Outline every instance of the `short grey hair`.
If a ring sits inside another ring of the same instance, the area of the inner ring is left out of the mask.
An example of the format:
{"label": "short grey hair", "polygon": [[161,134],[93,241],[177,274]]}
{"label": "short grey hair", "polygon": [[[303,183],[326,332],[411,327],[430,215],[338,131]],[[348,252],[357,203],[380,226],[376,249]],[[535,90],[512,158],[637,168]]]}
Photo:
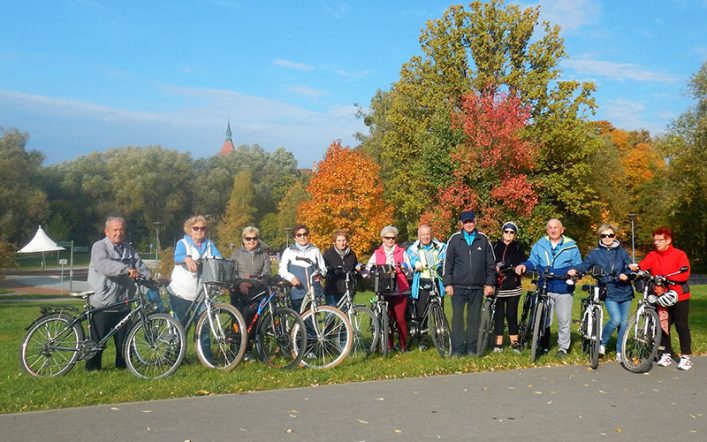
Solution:
{"label": "short grey hair", "polygon": [[109,225],[113,223],[114,222],[121,222],[125,227],[126,223],[124,217],[116,216],[107,216],[105,221],[104,228],[108,230]]}
{"label": "short grey hair", "polygon": [[391,234],[397,237],[399,233],[398,229],[394,226],[390,225],[386,225],[388,226],[383,227],[380,233],[380,237],[382,238]]}
{"label": "short grey hair", "polygon": [[603,223],[597,230],[597,234],[600,234],[605,231],[610,230],[615,234],[618,233],[617,228],[613,225],[609,223]]}
{"label": "short grey hair", "polygon": [[246,226],[242,231],[242,239],[244,239],[248,236],[254,236],[259,238],[260,237],[260,233],[259,229],[253,226]]}

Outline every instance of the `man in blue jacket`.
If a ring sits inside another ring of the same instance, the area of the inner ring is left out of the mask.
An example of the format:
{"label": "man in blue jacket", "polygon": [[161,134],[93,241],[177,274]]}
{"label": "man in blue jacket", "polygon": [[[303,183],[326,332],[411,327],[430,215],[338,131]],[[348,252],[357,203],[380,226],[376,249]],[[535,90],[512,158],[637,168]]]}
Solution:
{"label": "man in blue jacket", "polygon": [[[448,241],[444,269],[443,280],[446,294],[452,298],[452,331],[451,335],[452,355],[457,357],[465,354],[472,356],[476,354],[483,296],[491,296],[494,292],[496,272],[495,267],[495,256],[491,245],[487,237],[475,228],[475,215],[473,211],[469,210],[460,213],[461,230],[451,235]],[[466,324],[464,320],[464,310],[466,306],[467,311]]]}
{"label": "man in blue jacket", "polygon": [[[533,245],[528,260],[516,267],[516,271],[519,275],[527,271],[536,271],[541,273],[548,267],[554,275],[564,275],[573,267],[578,266],[582,261],[580,251],[574,240],[564,235],[564,227],[559,219],[550,219],[546,226],[547,236],[542,237]],[[570,346],[570,330],[574,285],[567,284],[564,280],[550,280],[548,284],[548,291],[550,312],[543,342],[540,343],[545,353],[549,347],[549,329],[552,319],[552,311],[556,311],[558,322],[558,348],[557,357],[562,358],[566,356]]]}

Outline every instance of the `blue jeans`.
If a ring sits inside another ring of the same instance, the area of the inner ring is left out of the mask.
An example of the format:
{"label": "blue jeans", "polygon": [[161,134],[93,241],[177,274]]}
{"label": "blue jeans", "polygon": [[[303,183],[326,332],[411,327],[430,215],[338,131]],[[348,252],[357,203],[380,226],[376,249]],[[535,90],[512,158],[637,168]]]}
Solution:
{"label": "blue jeans", "polygon": [[[481,308],[483,297],[483,289],[479,288],[472,288],[454,285],[454,294],[451,299],[452,305],[452,328],[451,335],[452,353],[458,355],[475,355],[477,346],[478,336],[481,314]],[[466,321],[464,316],[466,306]]]}
{"label": "blue jeans", "polygon": [[630,300],[619,302],[609,300],[605,300],[604,304],[609,314],[609,320],[605,325],[602,331],[601,345],[605,346],[616,328],[619,327],[619,331],[617,337],[616,352],[621,354],[621,343],[626,329],[629,312],[632,301]]}

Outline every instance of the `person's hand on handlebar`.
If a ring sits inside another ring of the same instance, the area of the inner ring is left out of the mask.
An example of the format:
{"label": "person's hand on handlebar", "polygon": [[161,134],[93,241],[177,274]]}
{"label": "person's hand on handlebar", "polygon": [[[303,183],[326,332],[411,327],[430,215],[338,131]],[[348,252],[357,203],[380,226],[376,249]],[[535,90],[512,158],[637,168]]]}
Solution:
{"label": "person's hand on handlebar", "polygon": [[495,290],[494,286],[486,285],[484,287],[484,296],[487,297],[491,296],[494,294]]}
{"label": "person's hand on handlebar", "polygon": [[571,277],[573,277],[577,276],[578,273],[576,269],[571,269],[567,271],[567,275]]}
{"label": "person's hand on handlebar", "polygon": [[628,265],[629,269],[634,272],[636,272],[641,269],[640,268],[638,265],[638,264],[633,263]]}
{"label": "person's hand on handlebar", "polygon": [[297,287],[301,285],[301,284],[300,280],[296,277],[295,277],[290,281],[293,286]]}
{"label": "person's hand on handlebar", "polygon": [[185,259],[185,264],[190,272],[195,273],[197,272],[198,268],[197,262],[193,259],[191,257],[187,256]]}
{"label": "person's hand on handlebar", "polygon": [[130,268],[127,270],[128,276],[131,278],[129,279],[135,280],[138,278],[139,274],[138,270],[134,268]]}
{"label": "person's hand on handlebar", "polygon": [[526,272],[526,266],[522,264],[519,264],[519,265],[515,267],[515,270],[516,274],[521,275]]}
{"label": "person's hand on handlebar", "polygon": [[250,282],[244,281],[239,284],[239,290],[242,295],[247,295],[249,291],[249,289],[253,286]]}

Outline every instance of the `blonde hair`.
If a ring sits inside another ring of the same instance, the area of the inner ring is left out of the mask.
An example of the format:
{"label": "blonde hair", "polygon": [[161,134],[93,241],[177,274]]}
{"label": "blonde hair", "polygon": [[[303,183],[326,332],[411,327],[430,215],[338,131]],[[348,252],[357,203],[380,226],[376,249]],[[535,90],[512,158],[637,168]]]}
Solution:
{"label": "blonde hair", "polygon": [[609,223],[604,223],[597,229],[596,233],[599,234],[607,230],[611,230],[614,234],[617,234],[617,228],[613,225]]}
{"label": "blonde hair", "polygon": [[259,238],[260,237],[260,233],[259,229],[253,226],[246,226],[242,231],[242,239],[244,239],[248,236],[254,236]]}
{"label": "blonde hair", "polygon": [[198,222],[202,222],[208,229],[208,223],[207,218],[201,215],[195,215],[185,220],[184,225],[184,230],[185,234],[189,235],[192,227]]}

